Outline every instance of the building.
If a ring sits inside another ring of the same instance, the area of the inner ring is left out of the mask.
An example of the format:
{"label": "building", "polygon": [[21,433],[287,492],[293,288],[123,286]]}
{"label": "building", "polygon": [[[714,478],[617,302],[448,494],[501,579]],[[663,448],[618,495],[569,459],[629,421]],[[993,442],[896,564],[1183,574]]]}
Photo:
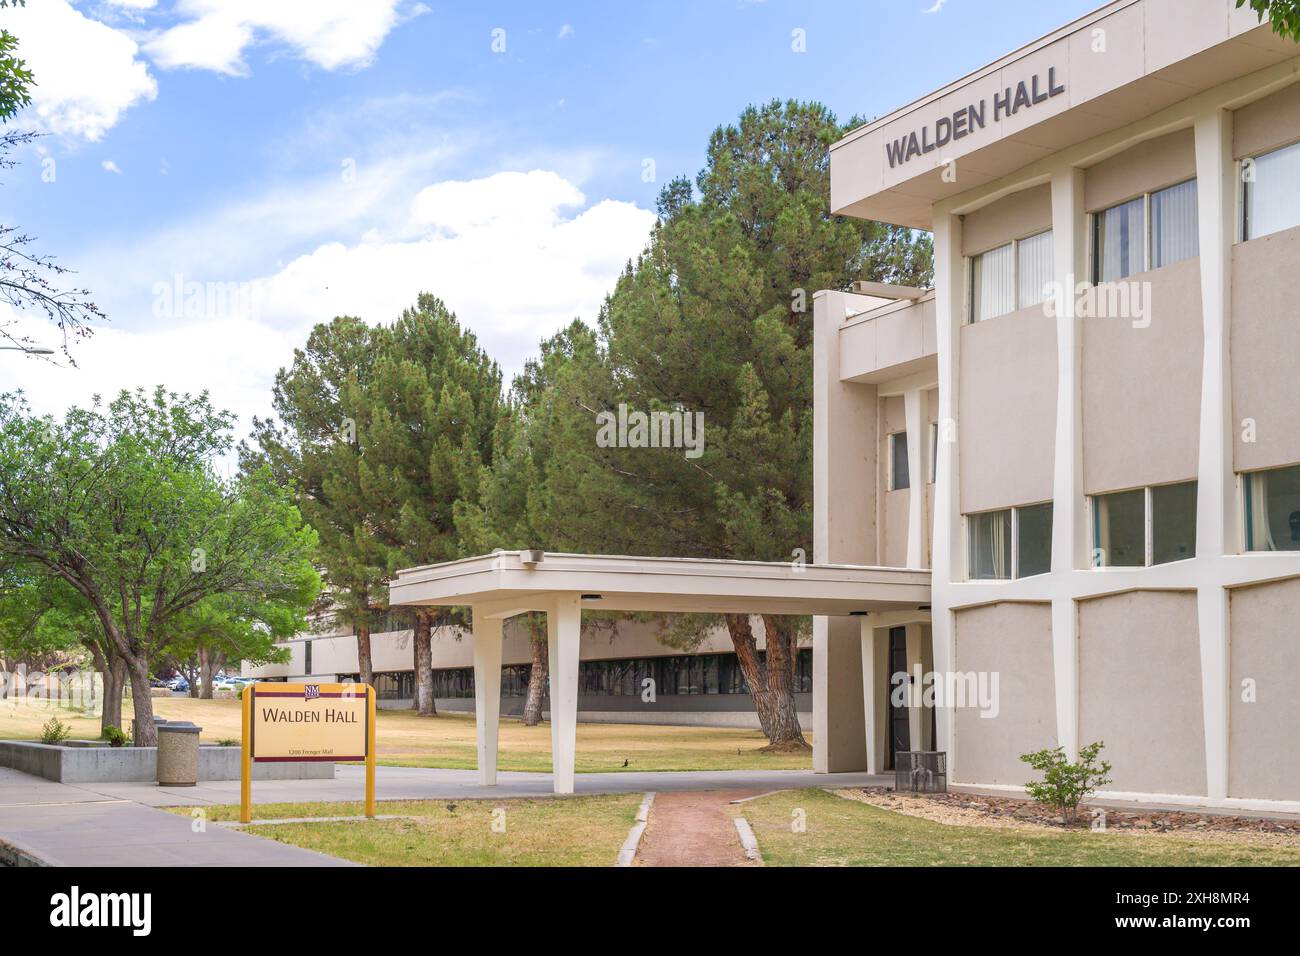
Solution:
{"label": "building", "polygon": [[1300,314],[1290,282],[1300,259],[1300,49],[1230,0],[1118,0],[960,80],[851,133],[831,149],[833,212],[933,231],[937,274],[933,292],[868,287],[816,297],[818,561],[932,567],[932,619],[904,632],[879,628],[860,641],[852,622],[828,621],[828,669],[852,689],[852,674],[867,674],[871,733],[851,727],[828,743],[827,770],[887,766],[892,743],[931,745],[926,717],[894,720],[887,675],[904,662],[962,675],[999,675],[997,716],[970,706],[940,707],[933,731],[957,782],[1017,788],[1026,778],[1021,752],[1104,740],[1115,794],[1164,802],[1300,809],[1300,694],[1300,404],[1293,366],[1300,358]]}
{"label": "building", "polygon": [[[654,611],[721,609],[813,614],[811,705],[817,771],[888,770],[898,749],[944,750],[953,782],[1018,790],[1028,776],[1019,754],[1104,740],[1113,796],[1166,803],[1300,811],[1300,698],[1290,685],[1300,677],[1300,467],[1300,314],[1288,282],[1300,260],[1300,50],[1231,0],[1118,0],[850,134],[831,148],[832,212],[932,231],[937,273],[932,291],[869,284],[815,295],[814,562],[803,569],[774,564],[548,555],[539,563],[520,551],[400,572],[390,591],[393,604],[474,604],[476,632],[464,638],[480,687],[499,679],[500,622],[524,609],[549,612],[557,789],[572,792],[572,722],[589,638],[578,636],[584,607]],[[496,695],[476,703],[482,779],[495,781]],[[517,664],[522,650],[505,640],[505,660]]]}
{"label": "building", "polygon": [[[660,640],[654,623],[629,620],[613,628],[606,623],[587,620],[581,638],[578,719],[585,722],[650,723],[676,725],[758,727],[758,720],[726,630],[711,631],[700,645],[687,651],[673,647]],[[321,615],[312,632],[283,643],[290,655],[286,663],[243,667],[243,674],[269,680],[334,682],[360,679],[356,636],[352,628]],[[376,622],[371,640],[377,703],[380,708],[410,708],[414,697],[414,649],[408,611],[398,607]],[[436,629],[431,643],[436,707],[443,712],[474,712],[473,648],[471,635],[459,628]],[[529,636],[521,621],[515,619],[504,626],[501,714],[521,716],[529,682],[532,658]],[[812,646],[798,652],[796,701],[803,725],[811,727]],[[653,704],[643,699],[646,679],[652,679],[656,694]],[[753,622],[757,633],[762,634],[762,619]]]}

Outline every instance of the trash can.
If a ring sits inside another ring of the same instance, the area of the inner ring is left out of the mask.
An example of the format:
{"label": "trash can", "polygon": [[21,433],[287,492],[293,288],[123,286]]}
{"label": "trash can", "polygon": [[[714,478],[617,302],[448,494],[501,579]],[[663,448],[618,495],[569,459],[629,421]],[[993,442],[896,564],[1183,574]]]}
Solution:
{"label": "trash can", "polygon": [[159,786],[193,786],[197,784],[199,751],[199,736],[202,728],[188,722],[172,722],[158,726],[157,769]]}
{"label": "trash can", "polygon": [[[138,721],[133,718],[131,729],[131,737],[133,745],[138,738]],[[156,727],[160,727],[169,722],[166,719],[155,716],[153,720]]]}

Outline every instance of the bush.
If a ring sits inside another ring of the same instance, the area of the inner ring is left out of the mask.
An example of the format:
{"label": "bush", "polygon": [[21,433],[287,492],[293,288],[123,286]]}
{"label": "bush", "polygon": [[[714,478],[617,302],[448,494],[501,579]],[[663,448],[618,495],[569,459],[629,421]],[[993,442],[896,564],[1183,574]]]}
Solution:
{"label": "bush", "polygon": [[1069,762],[1062,746],[1022,755],[1020,759],[1044,774],[1042,781],[1026,783],[1026,790],[1037,802],[1060,811],[1063,823],[1075,823],[1079,804],[1098,788],[1111,782],[1107,775],[1112,768],[1110,763],[1098,759],[1105,742],[1097,741],[1081,749],[1076,763]]}
{"label": "bush", "polygon": [[130,737],[123,732],[120,728],[113,726],[108,726],[102,732],[101,737],[108,742],[111,747],[122,747],[130,744]]}
{"label": "bush", "polygon": [[71,731],[71,727],[59,720],[57,716],[53,716],[43,725],[40,739],[43,744],[55,745],[60,744],[69,738]]}

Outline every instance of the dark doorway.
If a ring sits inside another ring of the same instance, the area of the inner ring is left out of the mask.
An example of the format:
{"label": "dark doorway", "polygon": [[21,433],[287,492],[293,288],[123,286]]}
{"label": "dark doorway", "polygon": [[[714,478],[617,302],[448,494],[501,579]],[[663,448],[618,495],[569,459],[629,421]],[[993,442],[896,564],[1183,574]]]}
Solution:
{"label": "dark doorway", "polygon": [[906,628],[900,626],[889,629],[889,641],[888,666],[886,675],[888,708],[888,750],[886,756],[886,770],[895,770],[895,752],[911,750],[908,706],[895,706],[895,692],[899,686],[907,687],[906,683],[900,685],[895,683],[894,675],[907,672]]}

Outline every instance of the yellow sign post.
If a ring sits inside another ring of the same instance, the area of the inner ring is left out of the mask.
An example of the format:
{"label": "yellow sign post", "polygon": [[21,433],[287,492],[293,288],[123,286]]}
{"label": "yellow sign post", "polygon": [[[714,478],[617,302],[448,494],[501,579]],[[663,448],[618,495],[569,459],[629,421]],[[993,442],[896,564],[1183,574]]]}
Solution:
{"label": "yellow sign post", "polygon": [[319,684],[258,683],[246,686],[242,699],[241,823],[251,823],[251,784],[252,764],[256,762],[365,762],[365,816],[375,817],[375,697],[373,688],[365,684]]}

